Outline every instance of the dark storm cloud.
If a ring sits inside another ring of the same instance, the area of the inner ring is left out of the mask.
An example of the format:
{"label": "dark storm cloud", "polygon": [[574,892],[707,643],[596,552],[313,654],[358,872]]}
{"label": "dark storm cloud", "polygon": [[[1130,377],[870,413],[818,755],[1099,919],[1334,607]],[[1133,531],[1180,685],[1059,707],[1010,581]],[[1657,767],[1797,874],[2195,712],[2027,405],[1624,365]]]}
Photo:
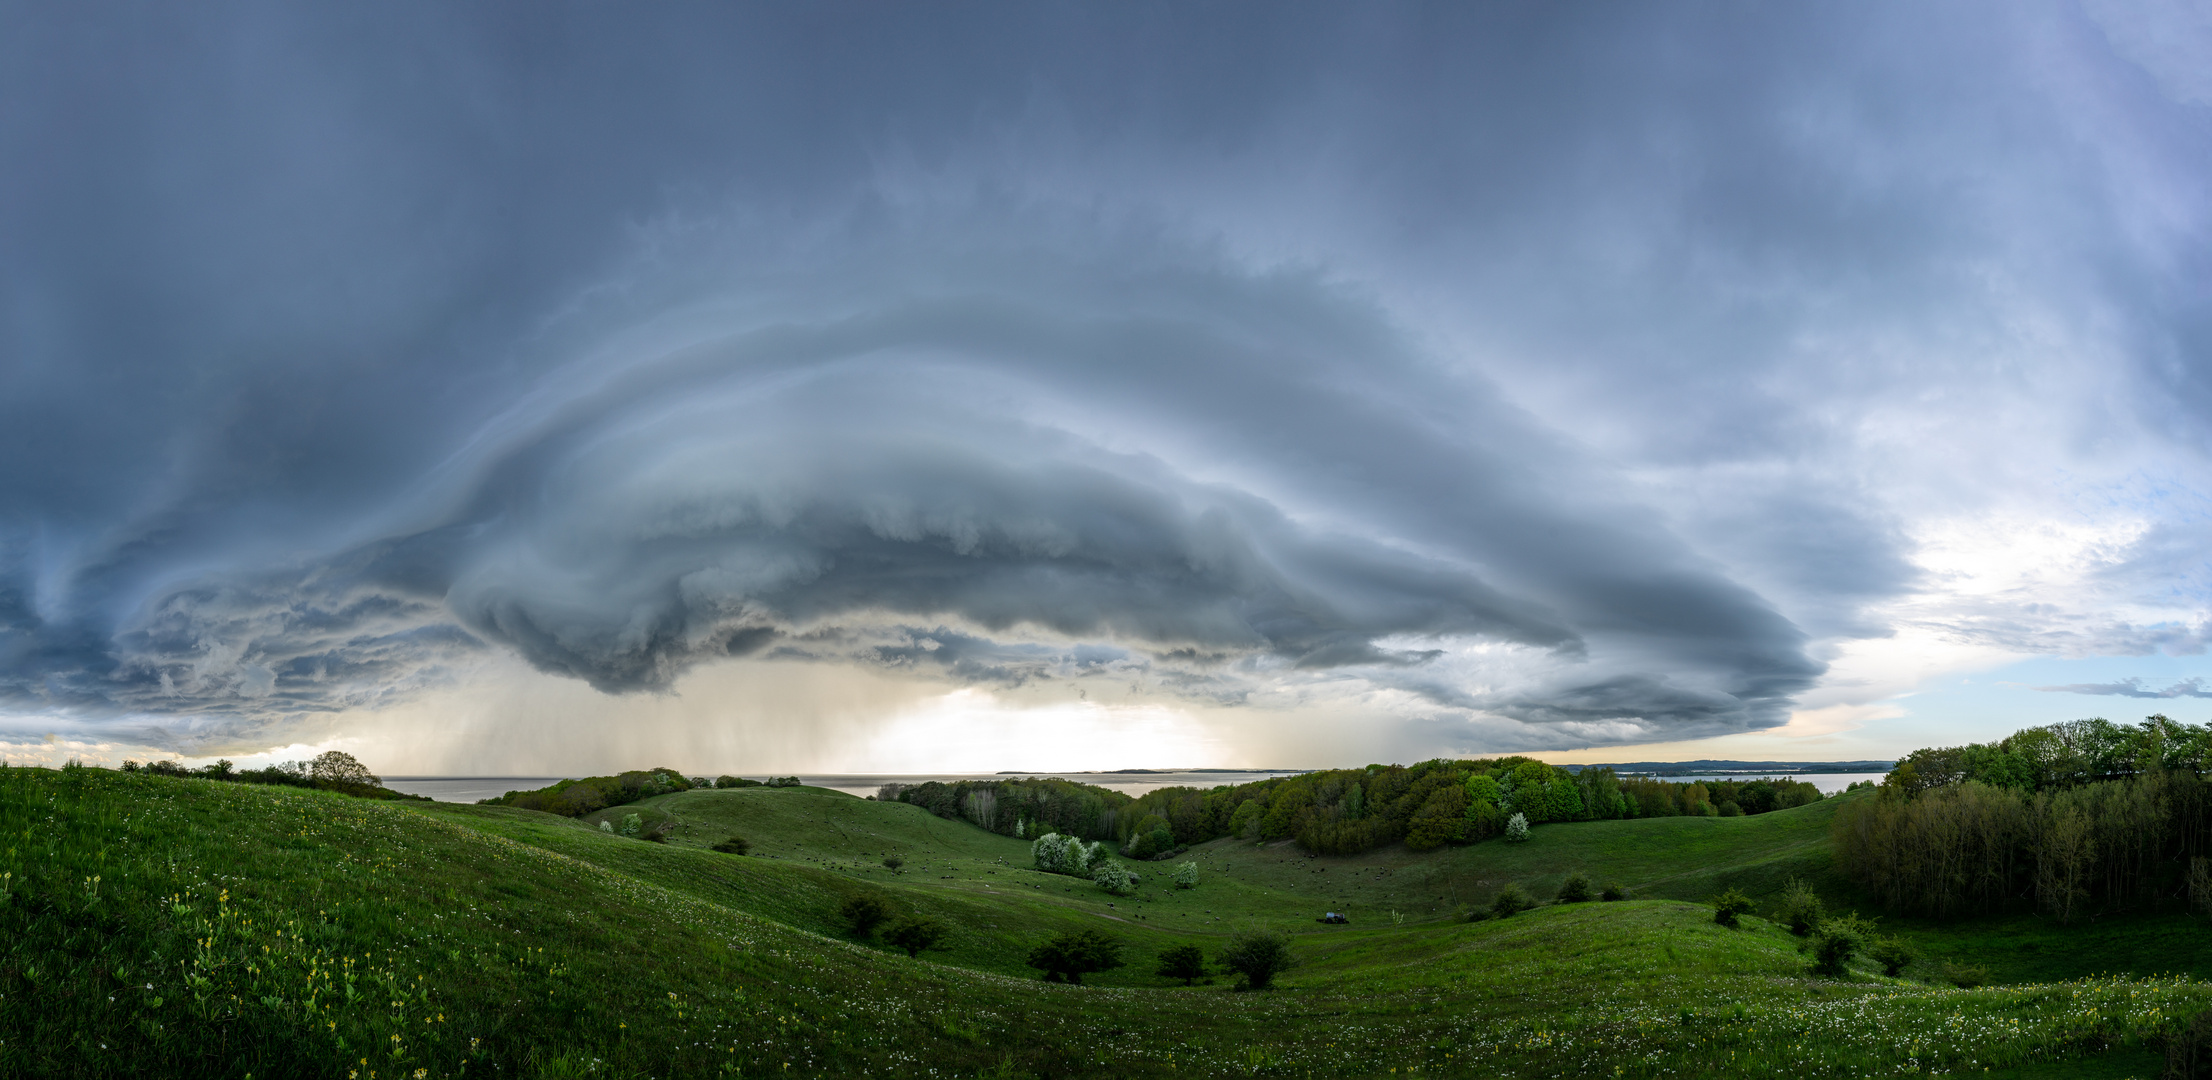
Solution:
{"label": "dark storm cloud", "polygon": [[[992,685],[1107,678],[1218,703],[1353,684],[1438,709],[1615,741],[1769,727],[1822,672],[1812,639],[1886,632],[1867,611],[1917,583],[1896,520],[1832,462],[1844,427],[1825,418],[1929,363],[1898,342],[2010,332],[1972,318],[2007,288],[2106,295],[2126,275],[2182,273],[2150,256],[2073,246],[2107,220],[2047,220],[2099,167],[2055,149],[2030,42],[2094,32],[2062,7],[1970,11],[1400,6],[655,7],[386,5],[358,11],[244,3],[221,8],[0,9],[0,691],[13,709],[270,730],[286,716],[375,706],[458,680],[492,650],[615,693],[666,688],[690,666],[736,655],[867,664]],[[1510,402],[1569,372],[1587,408],[1541,421]],[[1649,486],[1650,471],[1744,466],[1746,473],[1693,491]],[[2187,326],[2205,298],[2169,288],[2139,325]],[[1988,282],[2034,246],[2017,281]]]}
{"label": "dark storm cloud", "polygon": [[[380,515],[423,525],[281,573],[201,573],[149,597],[49,699],[110,700],[138,712],[298,711],[367,705],[442,677],[455,655],[486,642],[611,692],[664,688],[693,663],[756,652],[922,668],[972,682],[1084,676],[1086,641],[1148,652],[1151,677],[1202,675],[1187,691],[1226,700],[1271,680],[1264,666],[1191,667],[1177,653],[1263,659],[1284,671],[1421,667],[1441,651],[1392,640],[1504,642],[1609,668],[1592,641],[1699,674],[1726,672],[1727,690],[1701,698],[1700,722],[1753,723],[1817,673],[1787,620],[1707,567],[1629,506],[1577,491],[1588,466],[1473,381],[1436,372],[1374,313],[1304,274],[1243,275],[1207,256],[1076,220],[1006,226],[979,210],[943,222],[913,221],[895,242],[868,241],[832,264],[766,278],[710,267],[707,291],[663,308],[669,322],[548,375]],[[1563,689],[1582,713],[1638,714],[1620,676],[1606,672],[1602,690]],[[1674,691],[1643,699],[1654,726],[1688,718]],[[920,638],[900,626],[945,617],[969,628]],[[1042,251],[1033,233],[1050,225],[1081,241]]]}

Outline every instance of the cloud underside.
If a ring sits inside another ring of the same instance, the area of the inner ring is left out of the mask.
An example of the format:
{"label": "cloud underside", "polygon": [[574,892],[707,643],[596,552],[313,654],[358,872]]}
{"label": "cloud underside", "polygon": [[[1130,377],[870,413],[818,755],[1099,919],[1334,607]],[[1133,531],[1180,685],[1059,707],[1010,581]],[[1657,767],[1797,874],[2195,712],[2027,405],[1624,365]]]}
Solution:
{"label": "cloud underside", "polygon": [[[1773,727],[1853,644],[1907,630],[1966,649],[2040,655],[2201,654],[2210,639],[2211,204],[2200,21],[2119,4],[1650,6],[1595,20],[1569,7],[1474,5],[1082,6],[884,9],[860,24],[829,7],[391,6],[364,13],[222,1],[122,20],[48,4],[0,34],[0,659],[4,722],[267,742],[530,667],[610,695],[663,694],[706,664],[901,674],[937,686],[1120,688],[1123,695],[1348,727],[1441,752],[1676,740]],[[2192,683],[2064,690],[2194,698]]]}
{"label": "cloud underside", "polygon": [[1803,636],[1764,601],[1703,563],[1636,508],[1583,494],[1589,471],[1565,445],[1475,383],[1441,376],[1369,310],[1304,277],[1251,277],[1189,255],[1159,282],[1117,281],[1111,310],[1085,309],[1104,272],[1066,257],[1041,275],[1036,252],[1008,252],[994,279],[854,299],[855,268],[834,268],[835,304],[789,287],[748,306],[785,316],[753,325],[712,304],[670,329],[623,337],[490,420],[403,505],[371,508],[417,527],[274,570],[209,572],[161,592],[109,633],[70,635],[19,607],[13,642],[49,656],[33,680],[13,665],[14,701],[120,713],[258,716],[374,707],[450,681],[487,648],[614,694],[664,690],[692,666],[734,656],[892,667],[951,682],[996,685],[1106,677],[1160,696],[1231,705],[1282,695],[1396,702],[1387,711],[1511,719],[1539,727],[1594,720],[1677,737],[1770,726],[1821,668],[1802,653]]}

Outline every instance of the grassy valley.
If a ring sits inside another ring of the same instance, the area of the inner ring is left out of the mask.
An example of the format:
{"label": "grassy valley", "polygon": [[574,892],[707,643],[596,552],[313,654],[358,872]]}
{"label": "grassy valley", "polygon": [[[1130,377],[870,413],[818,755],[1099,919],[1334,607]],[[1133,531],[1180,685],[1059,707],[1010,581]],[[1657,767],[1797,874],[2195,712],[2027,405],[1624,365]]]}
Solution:
{"label": "grassy valley", "polygon": [[[1291,843],[1215,840],[1180,855],[1202,868],[1196,889],[1170,888],[1166,863],[1133,864],[1145,879],[1131,897],[1030,868],[1029,844],[913,807],[804,787],[682,791],[574,819],[514,808],[368,801],[327,792],[87,770],[0,770],[1,841],[0,1076],[889,1076],[1888,1075],[1993,1069],[1992,1075],[2156,1075],[2154,1040],[2212,1002],[2202,926],[2181,915],[2110,919],[2063,930],[2020,918],[1920,924],[1888,919],[1925,957],[1896,980],[1865,963],[1845,978],[1814,978],[1800,938],[1755,915],[1736,929],[1715,925],[1707,898],[1737,887],[1767,902],[1791,875],[1817,882],[1835,905],[1860,902],[1829,871],[1828,823],[1844,798],[1751,817],[1650,819],[1543,825],[1530,841],[1313,858]],[[1218,971],[1196,987],[1153,973],[1152,956],[1173,943],[1198,943],[1211,957],[1234,930],[1288,931],[1300,963],[1267,991],[1242,991]],[[1073,928],[1113,933],[1127,963],[1072,986],[1042,982],[1024,960],[1039,940]],[[838,909],[856,893],[946,924],[951,936],[919,958],[847,932]],[[1630,901],[1546,905],[1505,919],[1464,921],[1510,882],[1545,899],[1576,871],[1630,889]],[[670,826],[665,844],[609,835],[597,822],[631,813]],[[1915,978],[1946,963],[1987,967],[1992,984],[1968,990]],[[733,833],[753,844],[745,857],[710,849]],[[1323,910],[1348,912],[1348,925],[1318,924]]]}

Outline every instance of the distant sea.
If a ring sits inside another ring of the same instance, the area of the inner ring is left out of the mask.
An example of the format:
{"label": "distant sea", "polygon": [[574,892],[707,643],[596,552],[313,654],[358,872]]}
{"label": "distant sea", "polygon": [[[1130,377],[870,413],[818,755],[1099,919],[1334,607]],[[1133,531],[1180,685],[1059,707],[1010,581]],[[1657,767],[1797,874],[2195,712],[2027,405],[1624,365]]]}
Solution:
{"label": "distant sea", "polygon": [[1777,778],[1811,783],[1825,794],[1836,794],[1854,782],[1869,781],[1879,784],[1886,774],[1882,772],[1860,773],[1796,773],[1776,772],[1768,773],[1678,775],[1660,775],[1652,778],[1676,783],[1697,782],[1709,782],[1718,780],[1741,781],[1765,778]]}
{"label": "distant sea", "polygon": [[[1148,771],[1102,772],[1023,772],[977,773],[798,775],[803,784],[834,789],[859,796],[873,795],[884,784],[893,782],[915,784],[931,781],[996,780],[1023,777],[1054,777],[1112,789],[1135,796],[1164,786],[1188,786],[1204,788],[1298,774],[1308,770],[1232,770]],[[438,801],[473,803],[512,791],[539,789],[560,781],[563,777],[400,776],[383,778],[385,787],[404,793],[427,796]],[[750,779],[765,780],[770,774],[746,774]]]}

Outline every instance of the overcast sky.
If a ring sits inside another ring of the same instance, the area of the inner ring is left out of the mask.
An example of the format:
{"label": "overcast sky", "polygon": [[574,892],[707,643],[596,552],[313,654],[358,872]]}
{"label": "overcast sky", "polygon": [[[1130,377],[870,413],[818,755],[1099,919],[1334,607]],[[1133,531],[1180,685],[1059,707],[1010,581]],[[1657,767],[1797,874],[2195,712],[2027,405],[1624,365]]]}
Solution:
{"label": "overcast sky", "polygon": [[1563,760],[1876,758],[2077,716],[2212,716],[2212,10],[2199,3],[552,4],[0,4],[0,755],[19,762],[173,754],[258,761],[348,747],[385,772],[1040,769],[1332,765],[1525,750]]}

